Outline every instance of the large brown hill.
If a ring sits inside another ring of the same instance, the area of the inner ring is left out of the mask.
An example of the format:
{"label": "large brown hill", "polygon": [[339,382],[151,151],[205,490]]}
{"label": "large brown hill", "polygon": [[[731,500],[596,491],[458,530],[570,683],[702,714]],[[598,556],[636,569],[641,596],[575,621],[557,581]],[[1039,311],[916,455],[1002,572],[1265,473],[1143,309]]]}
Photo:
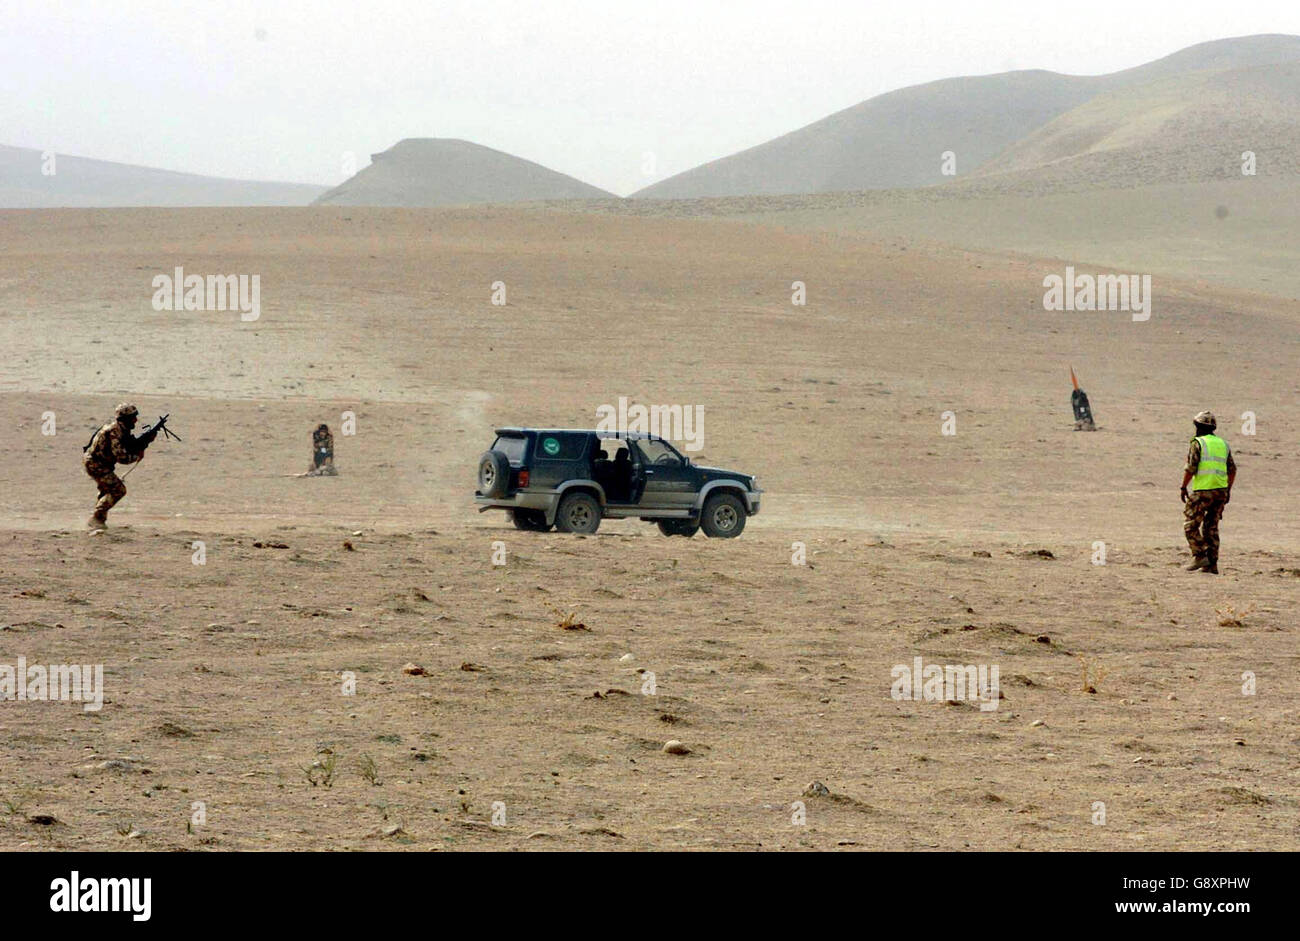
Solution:
{"label": "large brown hill", "polygon": [[[1018,71],[985,76],[945,79],[880,95],[778,138],[663,180],[634,194],[638,197],[665,198],[798,194],[914,187],[953,181],[942,173],[941,154],[954,152],[958,178],[980,167],[997,167],[1004,156],[1016,156],[1032,165],[1073,133],[1078,110],[1096,101],[1095,110],[1083,111],[1084,118],[1125,122],[1159,130],[1162,109],[1196,107],[1188,132],[1205,141],[1217,133],[1226,139],[1242,127],[1243,114],[1266,113],[1274,102],[1294,100],[1295,65],[1300,61],[1300,36],[1260,35],[1202,43],[1139,67],[1101,76],[1073,76],[1044,71]],[[1046,128],[1066,114],[1075,115],[1054,135]],[[1197,96],[1206,83],[1213,86],[1214,97],[1198,102]],[[1288,105],[1281,121],[1293,129],[1294,105]],[[1144,168],[1129,168],[1137,183],[1144,182]],[[1234,72],[1236,77],[1211,78],[1213,72]],[[1185,145],[1177,141],[1166,146],[1179,152]],[[1034,141],[1039,133],[1047,133],[1050,139]],[[1107,174],[1119,173],[1121,168],[1107,167]]]}
{"label": "large brown hill", "polygon": [[406,139],[372,158],[372,164],[316,200],[316,204],[388,207],[428,207],[485,203],[507,203],[554,199],[608,198],[612,194],[522,158],[473,143],[454,139]]}
{"label": "large brown hill", "polygon": [[305,206],[325,188],[307,184],[227,179],[59,154],[50,163],[41,150],[0,145],[0,208],[28,209],[39,208],[190,207],[259,206]]}

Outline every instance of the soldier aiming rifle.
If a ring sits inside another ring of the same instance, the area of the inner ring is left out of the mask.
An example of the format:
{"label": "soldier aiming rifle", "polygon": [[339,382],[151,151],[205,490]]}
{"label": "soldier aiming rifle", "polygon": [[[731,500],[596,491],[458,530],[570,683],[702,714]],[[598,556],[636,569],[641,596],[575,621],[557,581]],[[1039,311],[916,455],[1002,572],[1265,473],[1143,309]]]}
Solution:
{"label": "soldier aiming rifle", "polygon": [[123,403],[117,406],[114,421],[99,427],[83,450],[83,465],[87,473],[98,485],[99,498],[87,523],[91,530],[104,530],[108,511],[125,497],[126,489],[122,478],[115,474],[116,463],[133,464],[142,459],[146,450],[160,432],[179,441],[179,437],[166,428],[167,415],[161,416],[157,422],[138,437],[131,433],[138,420],[138,409],[132,404]]}

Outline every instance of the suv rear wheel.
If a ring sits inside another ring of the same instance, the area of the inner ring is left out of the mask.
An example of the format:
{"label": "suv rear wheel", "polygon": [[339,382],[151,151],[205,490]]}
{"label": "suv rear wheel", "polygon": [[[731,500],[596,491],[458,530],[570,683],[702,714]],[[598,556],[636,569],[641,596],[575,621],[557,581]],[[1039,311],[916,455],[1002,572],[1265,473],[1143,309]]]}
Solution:
{"label": "suv rear wheel", "polygon": [[597,531],[601,518],[601,508],[595,497],[585,492],[570,492],[561,499],[555,518],[555,526],[559,531],[581,534],[592,534]]}
{"label": "suv rear wheel", "polygon": [[509,487],[510,467],[507,456],[502,451],[488,450],[480,456],[478,471],[479,490],[485,497],[496,498],[505,496]]}
{"label": "suv rear wheel", "polygon": [[708,498],[701,513],[701,525],[706,535],[715,538],[733,538],[739,535],[744,529],[747,517],[744,503],[732,493],[718,493]]}
{"label": "suv rear wheel", "polygon": [[694,536],[701,527],[698,521],[686,519],[662,519],[656,522],[663,536],[683,536],[689,538]]}
{"label": "suv rear wheel", "polygon": [[539,532],[549,532],[552,526],[546,522],[545,512],[539,510],[521,509],[510,510],[515,527],[520,530]]}

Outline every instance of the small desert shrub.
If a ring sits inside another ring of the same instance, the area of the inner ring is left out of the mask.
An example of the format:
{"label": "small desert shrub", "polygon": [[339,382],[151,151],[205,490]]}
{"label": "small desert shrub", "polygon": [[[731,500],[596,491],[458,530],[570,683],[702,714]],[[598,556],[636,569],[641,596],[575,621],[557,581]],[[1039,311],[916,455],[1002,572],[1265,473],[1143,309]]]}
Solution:
{"label": "small desert shrub", "polygon": [[1239,611],[1233,604],[1226,604],[1222,607],[1215,609],[1220,618],[1218,622],[1219,626],[1228,627],[1245,627],[1244,618],[1256,610],[1254,603]]}
{"label": "small desert shrub", "polygon": [[330,752],[302,769],[311,786],[322,786],[327,788],[332,787],[337,765],[337,756]]}
{"label": "small desert shrub", "polygon": [[34,801],[37,795],[34,789],[27,787],[13,791],[0,798],[0,806],[8,816],[17,816],[22,814],[30,803]]}
{"label": "small desert shrub", "polygon": [[1107,670],[1093,663],[1083,656],[1079,656],[1081,672],[1081,687],[1082,691],[1095,694],[1103,680],[1108,674]]}
{"label": "small desert shrub", "polygon": [[589,631],[590,629],[583,623],[576,621],[576,612],[572,611],[566,614],[562,609],[553,605],[547,605],[558,620],[555,626],[562,630],[579,631]]}

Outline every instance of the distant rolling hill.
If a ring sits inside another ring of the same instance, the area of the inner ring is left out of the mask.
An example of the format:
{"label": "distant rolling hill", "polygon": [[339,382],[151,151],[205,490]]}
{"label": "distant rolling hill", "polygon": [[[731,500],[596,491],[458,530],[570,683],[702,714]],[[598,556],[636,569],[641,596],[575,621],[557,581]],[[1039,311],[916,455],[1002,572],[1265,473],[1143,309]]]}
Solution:
{"label": "distant rolling hill", "polygon": [[0,145],[0,208],[299,206],[307,205],[326,188],[304,184],[225,179],[64,155],[55,155],[52,170],[40,150]]}
{"label": "distant rolling hill", "polygon": [[527,160],[470,142],[453,139],[405,139],[383,153],[372,156],[372,164],[314,201],[319,205],[418,207],[533,201],[610,198],[613,194]]}
{"label": "distant rolling hill", "polygon": [[1051,186],[1129,186],[1159,183],[1238,179],[1243,176],[1243,153],[1254,153],[1256,175],[1271,177],[1300,175],[1300,64],[1299,60],[1269,66],[1183,74],[1103,94],[1060,115],[973,172],[975,178],[1014,174],[1021,185],[1031,180]]}
{"label": "distant rolling hill", "polygon": [[[675,199],[723,196],[802,194],[925,186],[952,181],[941,173],[941,154],[954,151],[958,178],[984,167],[997,172],[1043,166],[1050,154],[1070,151],[1061,141],[1074,131],[1070,121],[1034,145],[1033,136],[1067,113],[1082,114],[1082,124],[1126,120],[1131,125],[1157,120],[1158,114],[1141,117],[1144,100],[1152,108],[1168,105],[1199,87],[1193,76],[1228,70],[1241,73],[1237,80],[1225,78],[1214,88],[1230,112],[1233,80],[1238,90],[1267,95],[1262,101],[1287,100],[1285,84],[1294,78],[1293,64],[1300,61],[1300,36],[1264,35],[1202,43],[1139,67],[1103,76],[1070,76],[1044,71],[1019,71],[986,76],[946,79],[880,95],[776,139],[663,180],[632,195],[638,197]],[[1204,138],[1215,120],[1211,109],[1198,112],[1196,133]],[[1084,109],[1099,96],[1111,96],[1093,112]],[[1137,90],[1155,84],[1149,99]]]}

